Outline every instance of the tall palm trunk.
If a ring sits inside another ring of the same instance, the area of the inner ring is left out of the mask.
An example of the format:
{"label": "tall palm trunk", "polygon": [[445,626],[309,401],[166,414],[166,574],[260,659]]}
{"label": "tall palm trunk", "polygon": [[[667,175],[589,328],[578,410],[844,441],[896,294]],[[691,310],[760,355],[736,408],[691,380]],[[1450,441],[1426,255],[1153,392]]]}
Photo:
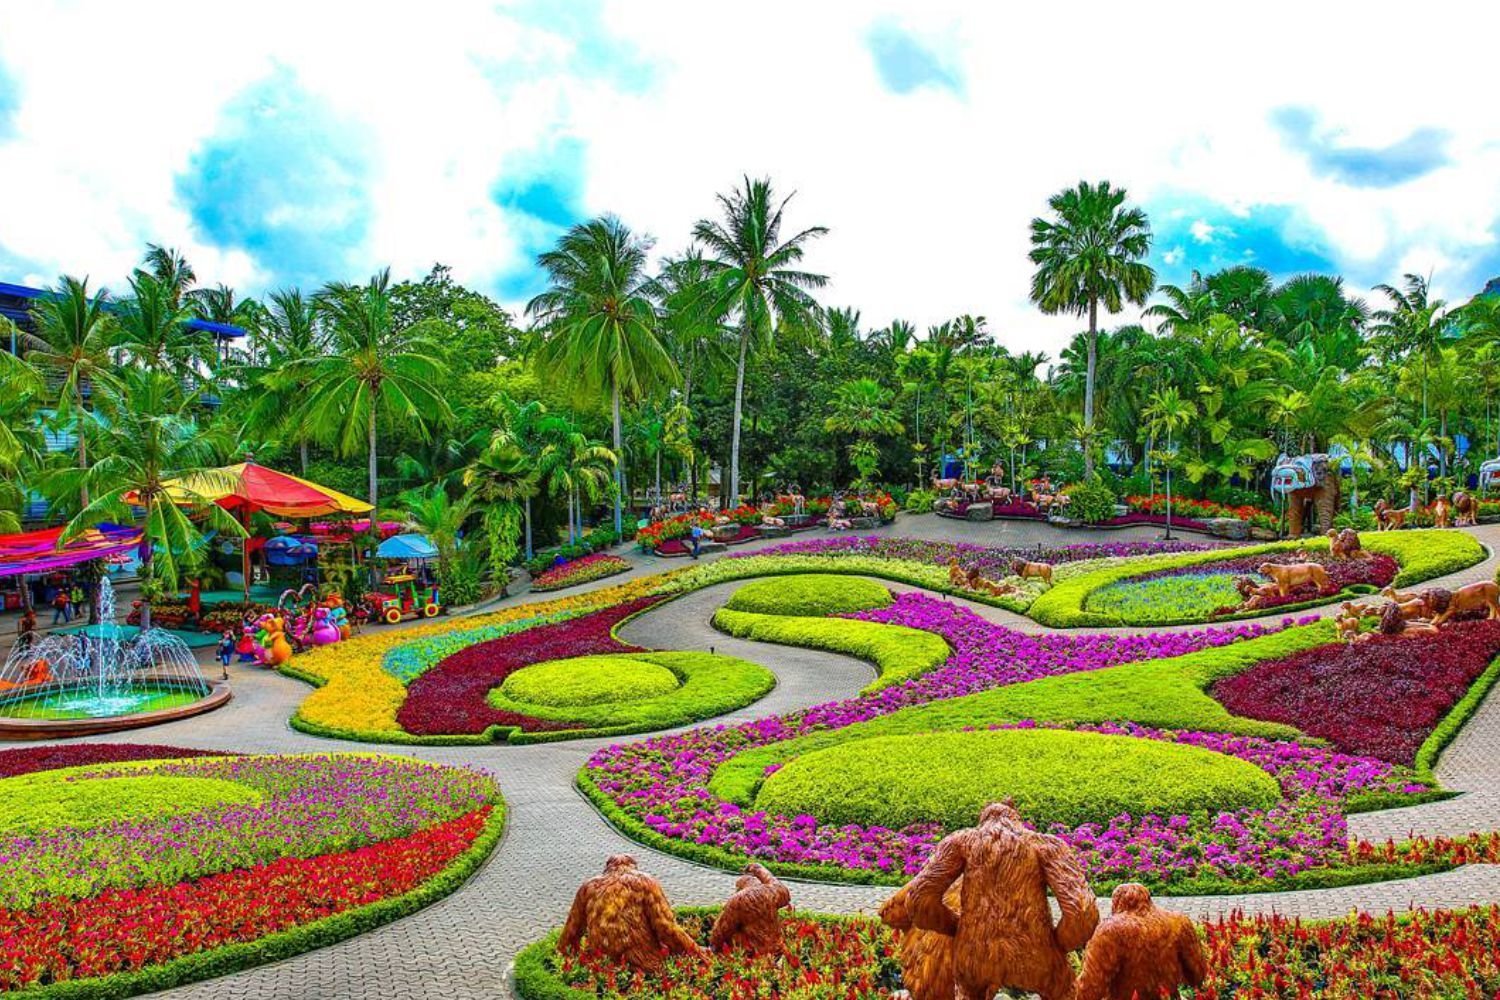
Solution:
{"label": "tall palm trunk", "polygon": [[1097,298],[1091,296],[1089,302],[1089,327],[1087,337],[1087,359],[1084,414],[1085,441],[1084,446],[1084,470],[1085,478],[1091,478],[1094,470],[1092,444],[1092,432],[1094,421],[1094,405],[1097,356]]}
{"label": "tall palm trunk", "polygon": [[614,530],[618,537],[623,531],[623,520],[622,509],[624,488],[621,407],[619,384],[616,378],[612,387],[613,447],[616,455],[615,470]]}
{"label": "tall palm trunk", "polygon": [[[88,471],[87,449],[85,433],[85,423],[81,390],[76,393],[76,412],[75,424],[78,443],[78,458],[79,468],[84,471]],[[86,482],[80,482],[80,492],[81,508],[89,505],[89,492]]]}
{"label": "tall palm trunk", "polygon": [[[141,563],[139,575],[143,583],[148,585],[142,587],[140,628],[143,632],[151,628],[151,601],[150,597],[154,558],[154,548],[148,537],[142,543]],[[97,607],[97,595],[90,603]]]}
{"label": "tall palm trunk", "polygon": [[300,443],[300,463],[301,473],[304,478],[308,476],[309,456],[309,446],[305,437]]}
{"label": "tall palm trunk", "polygon": [[744,376],[750,331],[744,328],[741,333],[740,349],[736,377],[732,425],[731,460],[729,492],[726,496],[721,494],[721,502],[726,510],[737,504],[739,489],[739,465]]}
{"label": "tall palm trunk", "polygon": [[377,431],[375,410],[372,404],[368,425],[368,479],[369,501],[372,508],[370,515],[372,526],[378,516],[377,475]]}
{"label": "tall palm trunk", "polygon": [[[692,447],[692,441],[691,430],[688,431],[689,455],[687,461],[687,474],[689,482],[689,499],[696,497],[697,491],[697,457]],[[691,397],[693,385],[693,367],[689,363],[684,374],[683,401],[684,409],[689,410],[689,419],[691,422]]]}
{"label": "tall palm trunk", "polygon": [[531,508],[531,496],[527,495],[524,500],[525,557],[528,561],[533,558],[532,517]]}

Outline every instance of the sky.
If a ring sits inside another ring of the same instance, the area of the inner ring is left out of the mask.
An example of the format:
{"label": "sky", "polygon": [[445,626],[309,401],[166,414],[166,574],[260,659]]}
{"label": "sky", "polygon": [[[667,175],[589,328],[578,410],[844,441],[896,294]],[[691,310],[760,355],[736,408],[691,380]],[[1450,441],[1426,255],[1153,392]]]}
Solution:
{"label": "sky", "polygon": [[1109,179],[1149,213],[1160,280],[1184,284],[1193,272],[1249,262],[1283,276],[1305,271],[1338,272],[1358,294],[1410,272],[1430,275],[1440,295],[1462,302],[1500,272],[1500,128],[1491,67],[1500,11],[1494,4],[1260,3],[1252,7],[1175,3],[964,4],[761,0],[753,5],[639,0],[521,0],[513,3],[167,2],[0,0],[0,280],[43,285],[68,272],[119,289],[148,241],[181,248],[206,284],[227,283],[247,294],[365,277],[388,264],[398,278],[420,277],[435,261],[517,311],[541,287],[533,259],[568,226],[609,211],[654,240],[654,254],[676,253],[743,176],[768,177],[789,202],[786,227],[828,226],[805,265],[830,277],[823,303],[858,308],[869,329],[902,317],[922,327],[961,313],[981,314],[1006,347],[1055,353],[1080,326],[1075,318],[1042,316],[1029,303],[1028,224],[1054,192],[1083,180]]}

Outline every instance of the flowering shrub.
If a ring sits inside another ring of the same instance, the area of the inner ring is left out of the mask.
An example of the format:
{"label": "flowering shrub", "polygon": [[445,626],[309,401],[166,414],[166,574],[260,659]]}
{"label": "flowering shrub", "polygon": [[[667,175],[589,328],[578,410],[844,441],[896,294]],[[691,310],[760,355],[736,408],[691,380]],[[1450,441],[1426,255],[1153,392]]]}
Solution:
{"label": "flowering shrub", "polygon": [[[1500,906],[1382,916],[1361,913],[1328,922],[1304,921],[1275,915],[1235,916],[1202,925],[1210,973],[1202,987],[1181,993],[1192,1000],[1240,997],[1261,1000],[1397,1000],[1456,1000],[1500,995]],[[677,1000],[732,1000],[764,996],[881,1000],[895,996],[902,985],[892,936],[879,921],[871,917],[829,918],[800,915],[784,921],[789,956],[750,959],[742,955],[675,958],[653,975],[633,973],[595,954],[570,959],[557,954],[555,934],[523,950],[516,961],[516,985],[522,1000],[569,1000],[586,997],[632,1000],[669,996]],[[715,911],[681,911],[680,922],[695,939],[705,942]]]}
{"label": "flowering shrub", "polygon": [[630,563],[618,556],[605,553],[595,553],[548,569],[533,579],[531,589],[536,592],[543,592],[575,586],[609,577],[630,570]]}
{"label": "flowering shrub", "polygon": [[[1204,520],[1214,518],[1232,518],[1244,521],[1255,527],[1273,531],[1278,530],[1279,518],[1274,512],[1248,505],[1229,506],[1206,500],[1185,499],[1179,496],[1173,496],[1171,505],[1174,524],[1178,523],[1179,514],[1188,519]],[[1123,503],[1133,512],[1164,516],[1167,510],[1167,498],[1165,494],[1126,496]]]}
{"label": "flowering shrub", "polygon": [[161,745],[120,743],[100,743],[96,744],[72,744],[0,750],[0,778],[4,778],[50,770],[88,765],[141,760],[187,758],[210,756],[233,756],[231,752],[205,750]]}
{"label": "flowering shrub", "polygon": [[1324,738],[1340,749],[1402,764],[1412,764],[1423,741],[1500,652],[1500,621],[1453,622],[1440,632],[1401,637],[1376,637],[1351,645],[1327,645],[1264,663],[1216,683],[1211,693],[1238,715],[1293,724],[1311,735]]}

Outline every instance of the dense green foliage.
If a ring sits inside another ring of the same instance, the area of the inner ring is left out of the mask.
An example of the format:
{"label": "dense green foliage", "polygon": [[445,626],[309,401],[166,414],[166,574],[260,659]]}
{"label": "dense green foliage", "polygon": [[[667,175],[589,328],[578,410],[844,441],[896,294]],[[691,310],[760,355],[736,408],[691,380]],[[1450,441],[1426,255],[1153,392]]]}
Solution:
{"label": "dense green foliage", "polygon": [[795,576],[766,578],[744,585],[737,590],[723,606],[731,610],[760,614],[802,616],[825,616],[843,614],[888,606],[892,600],[889,590],[880,584],[859,578],[821,574],[808,574]]}
{"label": "dense green foliage", "polygon": [[851,656],[870,662],[877,670],[878,678],[864,690],[872,691],[919,676],[944,662],[950,651],[946,641],[932,633],[903,626],[854,620],[755,614],[722,608],[713,617],[714,626],[738,638],[819,649]]}
{"label": "dense green foliage", "polygon": [[1022,814],[1037,825],[1103,823],[1122,813],[1168,815],[1269,806],[1281,797],[1276,781],[1255,764],[1200,748],[1121,736],[1059,730],[1022,729],[964,733],[930,733],[862,739],[799,756],[766,778],[754,802],[757,808],[783,815],[812,814],[825,823],[882,825],[895,830],[917,822],[937,822],[949,830],[971,826],[985,804],[1011,797]]}

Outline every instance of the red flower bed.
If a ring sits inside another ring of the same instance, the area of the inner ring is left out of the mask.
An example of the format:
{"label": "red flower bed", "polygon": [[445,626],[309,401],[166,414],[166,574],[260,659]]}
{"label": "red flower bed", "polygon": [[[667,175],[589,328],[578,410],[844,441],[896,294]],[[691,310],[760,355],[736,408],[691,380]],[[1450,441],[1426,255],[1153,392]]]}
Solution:
{"label": "red flower bed", "polygon": [[1237,715],[1293,725],[1310,735],[1325,738],[1343,752],[1374,756],[1393,763],[1411,765],[1421,744],[1500,651],[1500,621],[1466,621],[1445,626],[1441,632],[1404,637],[1379,637],[1349,645],[1335,644],[1310,649],[1279,660],[1267,661],[1213,685],[1212,695]]}
{"label": "red flower bed", "polygon": [[28,747],[0,751],[0,778],[77,766],[154,759],[168,759],[210,756],[239,756],[237,752],[204,750],[161,745],[122,743],[101,743]]}
{"label": "red flower bed", "polygon": [[411,735],[481,734],[491,726],[516,726],[527,732],[566,730],[577,726],[563,722],[548,722],[517,713],[498,710],[486,703],[486,694],[519,669],[542,661],[612,652],[640,652],[640,648],[620,643],[610,632],[616,624],[662,600],[658,596],[632,600],[570,620],[537,627],[470,646],[447,657],[415,679],[408,688],[406,700],[397,713],[397,722]]}
{"label": "red flower bed", "polygon": [[6,945],[0,956],[0,991],[137,970],[187,955],[265,936],[408,892],[437,875],[478,838],[491,810],[487,807],[413,834],[351,851],[303,859],[293,858],[167,886],[109,891],[85,899],[51,897],[24,911],[0,909],[0,938]]}

